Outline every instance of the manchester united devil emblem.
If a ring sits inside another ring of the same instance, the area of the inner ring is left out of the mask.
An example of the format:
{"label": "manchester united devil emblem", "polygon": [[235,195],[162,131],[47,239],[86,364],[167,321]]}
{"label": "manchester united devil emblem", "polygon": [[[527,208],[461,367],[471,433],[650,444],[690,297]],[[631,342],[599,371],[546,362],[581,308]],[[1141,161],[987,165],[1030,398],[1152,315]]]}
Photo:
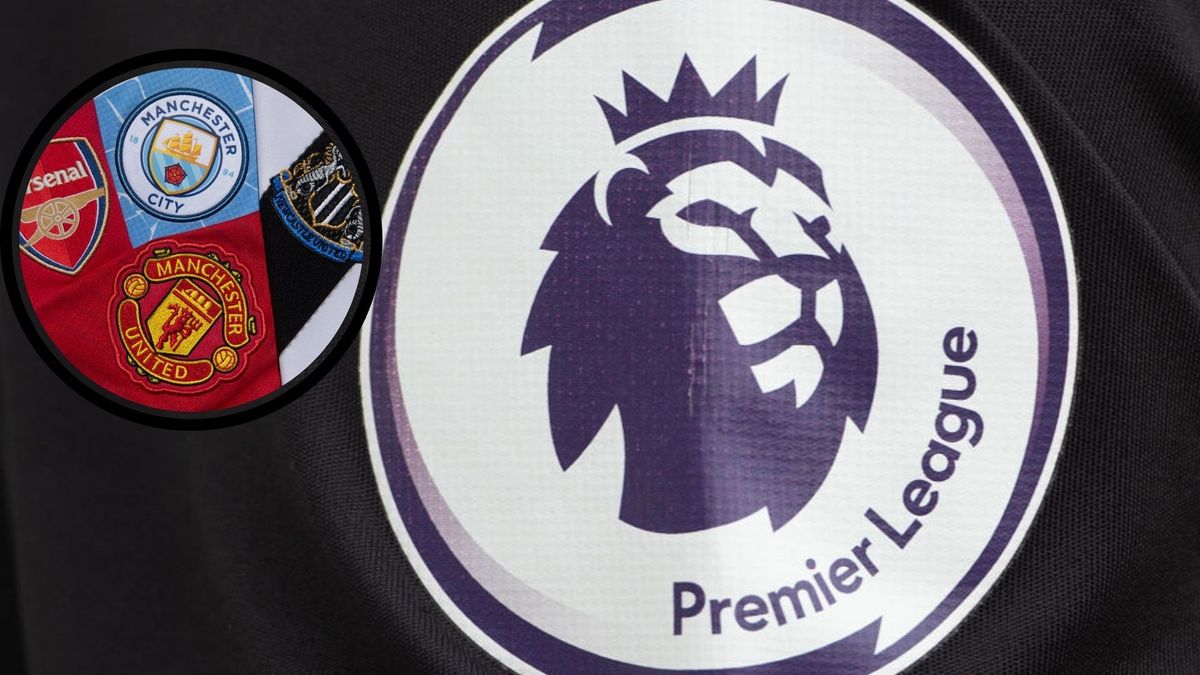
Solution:
{"label": "manchester united devil emblem", "polygon": [[236,378],[244,370],[246,357],[261,340],[258,321],[260,314],[245,272],[232,256],[216,246],[188,246],[166,241],[119,274],[113,304],[114,338],[118,351],[118,359],[136,381],[150,389],[178,393],[197,393],[211,389],[222,381]]}

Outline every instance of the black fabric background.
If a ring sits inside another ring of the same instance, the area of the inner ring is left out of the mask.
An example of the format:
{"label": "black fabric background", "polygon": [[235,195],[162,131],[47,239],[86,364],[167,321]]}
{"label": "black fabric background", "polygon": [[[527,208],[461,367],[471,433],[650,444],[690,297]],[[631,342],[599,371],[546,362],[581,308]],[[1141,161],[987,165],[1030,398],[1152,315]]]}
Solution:
{"label": "black fabric background", "polygon": [[[953,634],[914,667],[915,673],[1200,673],[1200,142],[1200,4],[1181,0],[987,0],[939,3],[918,1],[977,52],[1016,100],[1043,145],[1062,192],[1074,240],[1080,284],[1081,346],[1075,408],[1055,478],[1025,543],[990,594]],[[358,400],[355,350],[304,398],[269,418],[224,431],[176,433],[149,429],[111,417],[81,399],[36,358],[4,302],[0,314],[0,405],[5,497],[16,576],[6,575],[6,614],[20,613],[21,641],[0,658],[23,654],[30,671],[41,673],[373,672],[486,673],[501,670],[449,622],[414,577],[387,525],[369,467]],[[325,98],[360,145],[385,197],[407,143],[442,89],[472,49],[518,6],[519,2],[207,2],[202,3],[4,3],[0,20],[0,178],[6,186],[16,154],[42,116],[66,91],[112,62],[160,48],[201,47],[236,51],[279,67]]]}

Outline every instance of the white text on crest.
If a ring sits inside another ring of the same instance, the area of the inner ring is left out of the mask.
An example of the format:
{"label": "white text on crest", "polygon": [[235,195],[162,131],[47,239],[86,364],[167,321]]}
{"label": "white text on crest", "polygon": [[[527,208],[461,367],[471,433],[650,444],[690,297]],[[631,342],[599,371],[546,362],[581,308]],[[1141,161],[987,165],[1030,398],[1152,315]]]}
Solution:
{"label": "white text on crest", "polygon": [[81,160],[76,160],[75,165],[68,168],[33,176],[29,181],[27,193],[37,192],[47,188],[63,185],[82,179],[92,177]]}

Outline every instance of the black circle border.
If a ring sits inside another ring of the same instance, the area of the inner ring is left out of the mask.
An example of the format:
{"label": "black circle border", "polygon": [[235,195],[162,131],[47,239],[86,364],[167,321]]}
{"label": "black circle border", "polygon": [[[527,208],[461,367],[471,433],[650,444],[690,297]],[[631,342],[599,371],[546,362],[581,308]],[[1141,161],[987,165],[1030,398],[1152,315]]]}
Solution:
{"label": "black circle border", "polygon": [[[112,414],[146,426],[177,430],[209,430],[244,424],[281,409],[304,394],[337,364],[356,340],[368,312],[378,283],[382,249],[382,217],[377,191],[363,155],[333,110],[299,81],[271,65],[236,53],[204,49],[174,49],[147,53],[110,65],[70,90],[40,122],[18,156],[4,197],[3,214],[4,243],[9,249],[0,259],[5,287],[19,324],[37,353],[57,376],[88,401]],[[269,394],[236,407],[196,413],[176,413],[136,404],[111,392],[78,371],[46,335],[28,300],[22,274],[18,274],[20,250],[17,245],[19,200],[37,157],[68,118],[107,88],[135,76],[149,72],[180,67],[215,67],[244,75],[277,89],[315,118],[349,157],[351,173],[361,189],[370,229],[366,255],[351,309],[328,345],[299,375]]]}

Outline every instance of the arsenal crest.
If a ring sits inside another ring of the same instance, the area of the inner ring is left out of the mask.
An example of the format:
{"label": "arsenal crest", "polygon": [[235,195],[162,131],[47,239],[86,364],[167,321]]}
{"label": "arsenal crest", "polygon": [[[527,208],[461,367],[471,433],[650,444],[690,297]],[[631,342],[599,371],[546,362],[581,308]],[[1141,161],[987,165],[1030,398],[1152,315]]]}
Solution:
{"label": "arsenal crest", "polygon": [[108,210],[108,186],[97,155],[86,138],[56,138],[49,143],[35,167],[28,183],[20,216],[19,237],[21,250],[38,262],[54,270],[73,275],[82,268],[98,245],[106,222]]}
{"label": "arsenal crest", "polygon": [[118,276],[112,311],[118,359],[134,380],[152,390],[187,394],[205,392],[221,382],[238,377],[244,369],[247,356],[263,337],[258,327],[259,310],[244,270],[231,255],[216,246],[189,246],[166,240]]}
{"label": "arsenal crest", "polygon": [[291,233],[309,249],[335,262],[361,262],[363,258],[363,243],[365,231],[361,201],[350,172],[344,162],[342,153],[331,141],[324,149],[306,156],[272,179],[274,190],[272,200],[274,208]]}

